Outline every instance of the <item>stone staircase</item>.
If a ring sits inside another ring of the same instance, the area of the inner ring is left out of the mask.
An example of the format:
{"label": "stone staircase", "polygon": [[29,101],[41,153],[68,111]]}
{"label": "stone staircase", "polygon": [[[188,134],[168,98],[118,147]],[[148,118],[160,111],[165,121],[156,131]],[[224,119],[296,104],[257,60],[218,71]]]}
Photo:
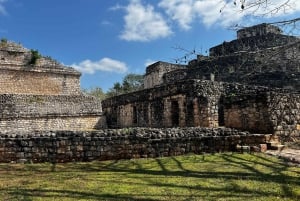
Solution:
{"label": "stone staircase", "polygon": [[271,150],[282,151],[285,147],[286,146],[281,144],[279,139],[278,136],[274,135],[271,135],[269,140],[267,140],[267,150]]}
{"label": "stone staircase", "polygon": [[242,153],[259,152],[266,152],[269,150],[271,150],[281,152],[285,147],[286,146],[281,144],[279,139],[278,136],[270,134],[266,134],[266,143],[257,145],[237,145],[236,148],[237,151]]}

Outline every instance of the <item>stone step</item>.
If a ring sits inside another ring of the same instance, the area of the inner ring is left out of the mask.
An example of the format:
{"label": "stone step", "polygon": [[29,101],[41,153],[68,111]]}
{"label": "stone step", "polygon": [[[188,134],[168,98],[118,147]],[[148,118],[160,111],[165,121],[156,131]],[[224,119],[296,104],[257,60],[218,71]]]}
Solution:
{"label": "stone step", "polygon": [[278,142],[271,142],[267,143],[267,149],[270,150],[275,150],[282,151],[285,147],[285,145],[283,145]]}
{"label": "stone step", "polygon": [[236,149],[238,152],[243,152],[241,153],[245,152],[247,153],[254,152],[265,152],[269,149],[268,148],[267,144],[260,144],[258,145],[250,145],[252,146],[246,145],[238,145],[237,144]]}
{"label": "stone step", "polygon": [[244,152],[249,153],[250,153],[250,146],[244,145],[237,145],[236,147],[237,151],[244,153]]}

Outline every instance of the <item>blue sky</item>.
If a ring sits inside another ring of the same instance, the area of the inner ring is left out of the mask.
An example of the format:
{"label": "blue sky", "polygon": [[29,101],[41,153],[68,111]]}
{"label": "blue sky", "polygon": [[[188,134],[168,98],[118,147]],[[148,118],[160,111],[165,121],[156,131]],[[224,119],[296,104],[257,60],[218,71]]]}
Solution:
{"label": "blue sky", "polygon": [[[37,49],[43,56],[50,56],[67,66],[71,66],[82,72],[81,83],[82,88],[100,87],[107,91],[116,81],[121,81],[124,76],[129,73],[144,74],[146,65],[159,60],[175,63],[176,59],[183,57],[187,53],[181,49],[192,50],[204,54],[209,48],[222,42],[233,40],[236,36],[236,32],[228,29],[232,25],[238,24],[242,26],[246,26],[265,21],[269,22],[299,17],[300,5],[299,0],[290,0],[289,5],[276,12],[271,9],[283,4],[286,0],[273,0],[269,7],[270,14],[263,17],[256,17],[252,15],[259,15],[266,11],[264,7],[249,9],[241,11],[240,6],[241,1],[237,1],[235,6],[232,0],[0,0],[0,37],[22,44],[29,49]],[[246,5],[254,1],[255,0],[247,0]],[[196,57],[191,55],[190,60]]]}

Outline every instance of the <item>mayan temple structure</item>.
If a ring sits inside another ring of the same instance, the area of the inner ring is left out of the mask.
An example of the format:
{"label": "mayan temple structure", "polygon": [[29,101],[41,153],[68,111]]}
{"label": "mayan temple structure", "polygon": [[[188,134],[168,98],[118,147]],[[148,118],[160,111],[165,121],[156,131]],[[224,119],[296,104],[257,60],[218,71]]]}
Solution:
{"label": "mayan temple structure", "polygon": [[43,57],[36,51],[27,49],[18,44],[4,40],[0,42],[0,128],[2,132],[9,132],[13,130],[18,130],[22,131],[31,130],[83,130],[99,128],[103,124],[102,119],[102,111],[100,101],[92,97],[84,95],[80,90],[80,78],[81,74],[72,68],[66,67],[49,57]]}
{"label": "mayan temple structure", "polygon": [[191,61],[186,65],[180,65],[163,62],[157,62],[147,67],[144,82],[144,90],[111,98],[103,102],[103,109],[107,117],[108,127],[128,127],[135,126],[158,127],[226,127],[249,131],[255,133],[265,133],[280,136],[282,140],[300,139],[300,38],[286,35],[276,26],[267,24],[254,25],[237,31],[237,39],[210,48],[208,56],[198,55],[197,59]]}
{"label": "mayan temple structure", "polygon": [[80,73],[70,67],[66,67],[50,58],[41,56],[37,51],[27,49],[17,44],[2,39],[0,46],[0,162],[61,162],[147,158],[181,155],[191,153],[210,153],[230,151],[257,151],[264,152],[268,149],[282,150],[285,143],[300,141],[300,38],[286,35],[277,27],[269,24],[260,24],[239,30],[236,39],[223,43],[211,48],[208,56],[200,55],[186,65],[173,64],[159,61],[147,67],[144,79],[144,88],[138,91],[112,97],[102,101],[82,93],[80,89]]}

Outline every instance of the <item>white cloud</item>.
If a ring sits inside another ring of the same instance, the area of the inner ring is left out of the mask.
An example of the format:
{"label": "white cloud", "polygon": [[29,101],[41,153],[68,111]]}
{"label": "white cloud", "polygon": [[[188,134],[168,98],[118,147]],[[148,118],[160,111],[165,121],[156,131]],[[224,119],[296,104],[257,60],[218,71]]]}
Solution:
{"label": "white cloud", "polygon": [[[227,26],[237,22],[241,20],[243,16],[238,7],[233,4],[232,2],[226,4],[225,1],[213,1],[206,0],[202,1],[196,1],[194,5],[194,10],[196,17],[198,17],[202,22],[202,23],[208,27],[211,26],[215,24],[223,26]],[[219,11],[222,9],[222,12]]]}
{"label": "white cloud", "polygon": [[[181,29],[186,31],[192,28],[193,23],[201,23],[207,27],[216,26],[226,27],[237,24],[241,22],[245,25],[257,21],[257,16],[266,18],[275,17],[286,16],[290,14],[300,13],[300,0],[278,0],[266,1],[267,3],[268,4],[260,3],[265,1],[249,0],[245,1],[233,0],[172,0],[144,1],[148,3],[143,3],[142,0],[129,0],[129,4],[125,6],[118,5],[109,9],[114,10],[125,10],[126,13],[124,17],[125,24],[124,29],[120,36],[121,39],[129,41],[151,41],[156,39],[168,37],[173,33],[169,25],[173,25],[175,21]],[[241,9],[241,2],[244,2],[245,9]]]}
{"label": "white cloud", "polygon": [[154,7],[149,4],[144,6],[139,0],[131,0],[129,5],[125,9],[127,14],[124,18],[125,21],[125,25],[123,33],[120,36],[121,39],[129,41],[149,41],[157,39],[166,37],[172,34],[171,28],[168,25],[166,21],[160,13],[154,11]]}
{"label": "white cloud", "polygon": [[173,1],[167,0],[162,0],[158,5],[164,9],[165,9],[166,14],[173,20],[178,22],[181,27],[182,28],[186,30],[190,29],[190,23],[193,21],[195,14],[193,7],[195,2],[192,0],[171,0]]}
{"label": "white cloud", "polygon": [[[263,4],[259,6],[252,6],[259,1],[255,0],[251,0],[245,1],[245,8],[243,11],[241,8],[241,1],[236,1],[237,4],[235,6],[233,0],[166,0],[161,0],[158,6],[164,9],[166,13],[170,19],[177,22],[182,29],[187,30],[191,28],[191,24],[196,21],[200,21],[201,22],[208,27],[214,25],[228,26],[241,21],[246,16],[260,16],[269,17],[280,16],[294,13],[300,11],[300,0],[278,0],[268,1],[267,7]],[[284,6],[287,1],[288,5]],[[281,8],[278,10],[275,8]]]}
{"label": "white cloud", "polygon": [[[227,25],[232,22],[239,20],[241,17],[239,10],[233,3],[226,3],[225,0],[175,0],[171,1],[167,0],[163,0],[158,4],[161,8],[165,9],[166,14],[173,20],[177,22],[182,29],[186,30],[190,29],[193,22],[197,20],[201,21],[204,25],[209,26],[216,24]],[[226,5],[224,10],[220,14],[220,9],[225,5]]]}
{"label": "white cloud", "polygon": [[108,9],[114,11],[122,9],[124,9],[124,7],[119,4],[116,4],[116,5]]}
{"label": "white cloud", "polygon": [[97,71],[103,71],[121,73],[126,73],[128,69],[126,64],[120,61],[111,59],[112,58],[104,58],[98,61],[92,61],[88,59],[83,61],[78,64],[75,63],[70,66],[72,67],[79,71],[83,73],[92,74],[93,74]]}
{"label": "white cloud", "polygon": [[152,64],[158,62],[150,59],[147,59],[144,64],[145,66],[146,67],[147,67]]}

